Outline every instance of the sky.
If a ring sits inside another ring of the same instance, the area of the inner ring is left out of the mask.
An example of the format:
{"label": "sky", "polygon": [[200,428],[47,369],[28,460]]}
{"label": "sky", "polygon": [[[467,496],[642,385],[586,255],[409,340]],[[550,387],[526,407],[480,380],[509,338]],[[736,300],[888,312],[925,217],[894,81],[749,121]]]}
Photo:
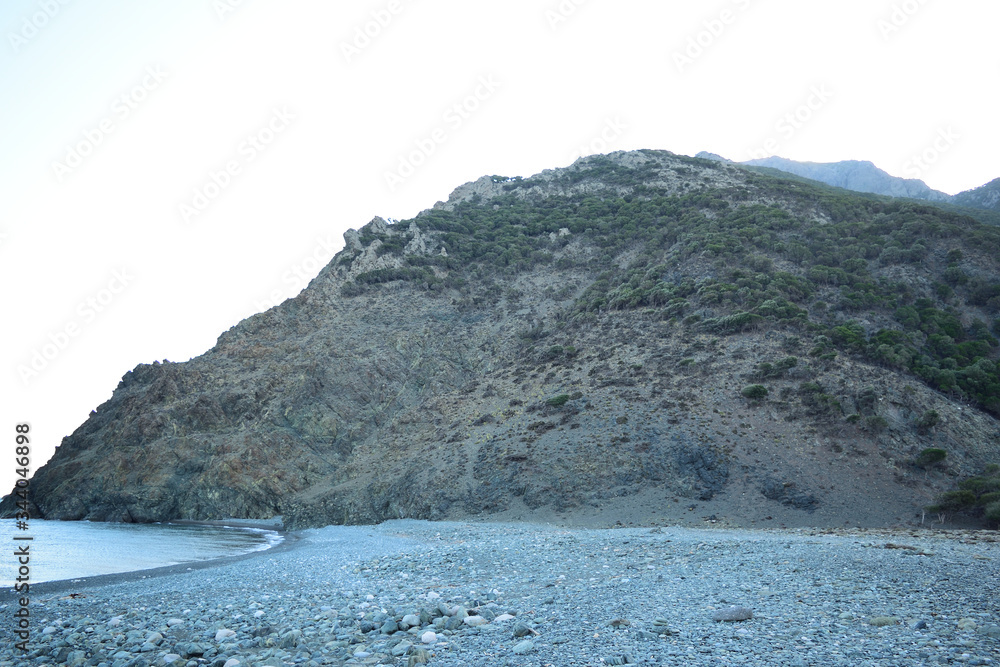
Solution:
{"label": "sky", "polygon": [[1000,6],[995,0],[842,0],[834,4],[797,0],[551,0],[484,2],[449,0],[3,0],[0,13],[0,281],[4,312],[0,367],[0,438],[10,443],[0,467],[3,493],[15,483],[15,426],[29,423],[31,472],[111,394],[124,374],[141,363],[188,360],[211,349],[219,335],[249,316],[296,295],[343,245],[343,233],[378,216],[404,220],[446,198],[455,187],[484,175],[525,176],[570,164],[581,155],[648,148],[693,155],[704,149],[738,161],[773,155],[808,161],[869,160],[893,175],[920,179],[951,195],[1000,177],[995,84],[1000,64],[995,35]]}

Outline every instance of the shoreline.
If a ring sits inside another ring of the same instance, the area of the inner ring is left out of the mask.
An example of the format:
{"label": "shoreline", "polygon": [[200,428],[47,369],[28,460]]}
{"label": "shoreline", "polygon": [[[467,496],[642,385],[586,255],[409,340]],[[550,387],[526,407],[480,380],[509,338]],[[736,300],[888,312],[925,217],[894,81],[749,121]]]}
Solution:
{"label": "shoreline", "polygon": [[219,527],[246,528],[274,531],[282,534],[286,533],[281,516],[276,516],[269,519],[238,519],[234,518],[215,520],[195,520],[179,519],[160,522],[165,524],[186,525],[201,525]]}
{"label": "shoreline", "polygon": [[[109,586],[220,567],[269,553],[278,553],[290,550],[299,546],[301,538],[299,533],[286,531],[281,526],[280,520],[275,524],[273,520],[233,519],[205,521],[182,520],[158,522],[162,524],[189,525],[199,525],[260,530],[278,533],[282,538],[282,542],[266,548],[240,554],[121,572],[47,581],[30,584],[30,590],[33,594],[56,595],[63,593],[72,593],[84,588],[96,587],[101,588]],[[12,596],[17,596],[12,587],[3,587],[4,592]]]}

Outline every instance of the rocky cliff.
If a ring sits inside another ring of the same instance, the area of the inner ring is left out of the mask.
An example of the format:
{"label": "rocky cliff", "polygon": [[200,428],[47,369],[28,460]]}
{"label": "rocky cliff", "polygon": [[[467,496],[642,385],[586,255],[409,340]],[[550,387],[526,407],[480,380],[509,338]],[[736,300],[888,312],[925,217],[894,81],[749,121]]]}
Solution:
{"label": "rocky cliff", "polygon": [[[210,351],[187,362],[137,366],[31,481],[36,514],[47,518],[134,521],[284,516],[291,526],[476,515],[571,517],[587,513],[647,520],[714,515],[723,520],[882,524],[912,520],[940,489],[1000,458],[1000,382],[995,320],[1000,314],[1000,233],[971,219],[927,207],[831,192],[724,164],[655,150],[594,156],[529,178],[483,177],[414,219],[393,224],[378,218],[345,236],[345,247],[301,294],[224,332]],[[931,446],[947,450],[947,462],[926,469],[913,465],[921,450]]]}

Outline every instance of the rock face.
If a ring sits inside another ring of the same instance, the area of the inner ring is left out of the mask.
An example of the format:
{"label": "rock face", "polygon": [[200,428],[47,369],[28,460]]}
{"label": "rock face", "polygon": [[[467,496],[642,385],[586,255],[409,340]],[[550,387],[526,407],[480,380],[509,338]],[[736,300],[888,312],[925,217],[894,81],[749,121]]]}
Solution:
{"label": "rock face", "polygon": [[[646,504],[661,512],[707,502],[715,515],[746,519],[784,512],[809,514],[811,524],[842,523],[844,517],[882,524],[918,509],[953,480],[943,472],[917,470],[908,463],[926,446],[946,446],[951,475],[1000,459],[997,418],[932,389],[893,362],[862,358],[852,332],[899,328],[891,309],[858,305],[816,254],[805,245],[845,210],[881,219],[877,234],[907,228],[909,209],[849,197],[823,204],[825,194],[726,164],[650,150],[583,158],[572,166],[524,179],[487,177],[461,187],[445,202],[407,222],[392,224],[380,218],[345,234],[345,247],[299,295],[222,333],[213,349],[188,362],[140,365],[125,375],[111,397],[68,437],[31,481],[34,514],[47,518],[145,522],[170,519],[265,518],[281,513],[290,527],[379,521],[398,517],[443,518],[495,513],[596,511],[605,506]],[[884,259],[840,264],[871,281],[945,307],[936,292],[944,268],[969,272],[949,302],[968,323],[997,316],[999,301],[973,285],[1000,284],[998,240],[972,220],[927,210],[918,215],[935,219],[935,234],[921,236],[922,262],[901,263],[917,251],[887,239]],[[751,401],[740,395],[744,385],[767,384],[767,399]],[[936,427],[917,429],[916,419],[931,408],[941,416]],[[988,383],[995,352],[975,370]],[[742,242],[719,237],[727,219]],[[0,508],[8,516],[15,509],[9,497]],[[741,242],[753,250],[728,255]]]}

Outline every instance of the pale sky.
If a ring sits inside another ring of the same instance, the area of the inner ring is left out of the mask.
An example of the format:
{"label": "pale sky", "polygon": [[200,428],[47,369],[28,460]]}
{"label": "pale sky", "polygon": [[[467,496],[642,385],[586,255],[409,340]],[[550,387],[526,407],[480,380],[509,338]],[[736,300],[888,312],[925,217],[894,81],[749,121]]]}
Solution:
{"label": "pale sky", "polygon": [[10,445],[0,469],[0,493],[14,485],[14,424],[28,421],[32,428],[32,471],[111,393],[127,370],[157,360],[183,361],[209,350],[220,334],[248,316],[296,294],[343,245],[342,233],[377,216],[405,219],[443,199],[457,186],[484,175],[524,176],[569,164],[581,154],[650,148],[691,155],[705,149],[739,161],[771,154],[809,161],[870,160],[893,175],[923,178],[931,187],[954,194],[1000,177],[996,82],[1000,64],[995,35],[1000,6],[995,0],[843,0],[836,3],[795,0],[721,0],[714,2],[575,0],[481,2],[466,0],[87,0],[4,0],[0,12],[0,274],[5,312],[0,380],[0,430]]}

